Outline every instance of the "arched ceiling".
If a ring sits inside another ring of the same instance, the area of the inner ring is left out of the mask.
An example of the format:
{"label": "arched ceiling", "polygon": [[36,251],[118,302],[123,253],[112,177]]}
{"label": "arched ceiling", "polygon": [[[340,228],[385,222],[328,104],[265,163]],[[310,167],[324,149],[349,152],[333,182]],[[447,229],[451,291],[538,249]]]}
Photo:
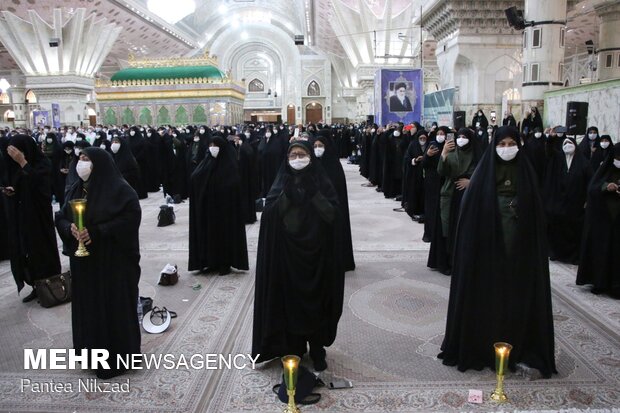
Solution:
{"label": "arched ceiling", "polygon": [[[26,19],[29,10],[33,9],[47,21],[51,21],[52,9],[61,8],[65,14],[72,14],[76,8],[83,7],[100,18],[121,26],[123,30],[101,69],[106,76],[124,66],[130,52],[138,57],[191,56],[212,48],[223,37],[250,41],[261,33],[261,27],[270,26],[280,34],[277,41],[293,41],[294,35],[304,35],[307,47],[298,47],[301,54],[322,54],[331,60],[335,72],[343,86],[355,86],[356,67],[360,65],[409,64],[415,61],[407,57],[419,56],[420,30],[414,25],[420,21],[421,8],[426,13],[444,0],[194,0],[196,10],[172,25],[148,9],[148,0],[6,0],[1,8]],[[569,0],[568,29],[566,37],[568,55],[585,51],[584,41],[591,39],[597,44],[599,19],[594,8],[596,4],[611,0]],[[0,44],[0,73],[19,69],[5,48]],[[435,42],[430,39],[423,42],[423,56],[426,61],[434,59]],[[167,7],[175,7],[187,1],[166,0]],[[403,60],[394,56],[406,56]]]}

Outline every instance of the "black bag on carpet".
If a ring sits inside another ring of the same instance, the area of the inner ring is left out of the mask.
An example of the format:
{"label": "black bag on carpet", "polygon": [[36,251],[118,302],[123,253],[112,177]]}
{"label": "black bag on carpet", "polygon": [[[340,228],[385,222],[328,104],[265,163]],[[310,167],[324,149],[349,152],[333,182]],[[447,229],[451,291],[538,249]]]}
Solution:
{"label": "black bag on carpet", "polygon": [[171,225],[175,223],[176,217],[173,207],[168,205],[160,205],[160,211],[158,215],[158,222],[157,226],[162,227]]}
{"label": "black bag on carpet", "polygon": [[[298,369],[298,377],[295,396],[295,403],[301,405],[309,405],[318,403],[321,398],[321,394],[312,392],[314,388],[318,386],[322,383],[318,377],[317,377],[305,367],[300,365]],[[275,385],[272,390],[277,394],[280,401],[284,403],[288,403],[288,396],[284,377],[283,375],[281,384]]]}
{"label": "black bag on carpet", "polygon": [[38,300],[41,306],[45,308],[49,308],[64,303],[71,301],[71,274],[69,271],[64,273],[35,281],[34,286],[36,290]]}

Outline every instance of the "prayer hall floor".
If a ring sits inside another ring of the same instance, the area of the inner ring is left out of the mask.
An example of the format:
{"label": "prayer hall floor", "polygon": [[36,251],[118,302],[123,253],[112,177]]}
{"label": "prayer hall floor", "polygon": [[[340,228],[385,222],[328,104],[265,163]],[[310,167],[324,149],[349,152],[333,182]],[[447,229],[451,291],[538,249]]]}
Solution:
{"label": "prayer hall floor", "polygon": [[[546,381],[509,373],[504,384],[510,401],[501,406],[487,400],[496,380],[491,370],[460,372],[435,359],[443,336],[450,278],[426,268],[428,245],[422,242],[422,225],[412,222],[405,213],[393,212],[397,203],[364,186],[356,166],[344,164],[348,186],[357,270],[346,274],[345,304],[335,344],[327,349],[328,374],[352,380],[354,388],[345,390],[317,389],[323,395],[318,405],[302,406],[302,412],[437,412],[466,411],[620,411],[620,308],[618,302],[574,285],[576,267],[551,263],[558,375]],[[119,383],[130,381],[130,392],[35,392],[21,386],[24,378],[36,383],[72,383],[75,389],[79,380],[96,376],[80,370],[24,370],[24,348],[71,348],[70,304],[44,310],[35,302],[25,304],[18,298],[7,260],[0,263],[0,412],[278,412],[284,407],[270,389],[280,381],[281,368],[278,361],[240,370],[175,369],[139,370],[113,380]],[[169,330],[160,335],[142,334],[144,353],[184,355],[188,358],[195,354],[248,354],[251,348],[253,287],[259,223],[246,227],[251,270],[224,276],[187,273],[188,204],[175,205],[177,224],[163,228],[156,227],[158,210],[163,200],[160,192],[142,201],[143,213],[141,229],[142,275],[139,294],[154,298],[154,305],[178,312]],[[178,284],[170,287],[157,286],[159,272],[166,263],[177,263],[181,276]],[[483,390],[485,399],[480,406],[467,401],[468,389]],[[69,265],[63,256],[63,269]],[[21,296],[31,292],[27,286]],[[302,363],[312,366],[306,357]]]}

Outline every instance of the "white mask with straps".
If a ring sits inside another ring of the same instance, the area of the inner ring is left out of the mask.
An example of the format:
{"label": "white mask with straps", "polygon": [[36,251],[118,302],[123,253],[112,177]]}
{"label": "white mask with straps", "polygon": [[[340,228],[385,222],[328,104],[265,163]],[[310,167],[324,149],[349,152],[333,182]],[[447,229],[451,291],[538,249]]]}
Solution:
{"label": "white mask with straps", "polygon": [[91,174],[92,170],[92,162],[90,161],[86,161],[78,160],[76,167],[76,171],[78,175],[83,181],[87,181],[89,178]]}

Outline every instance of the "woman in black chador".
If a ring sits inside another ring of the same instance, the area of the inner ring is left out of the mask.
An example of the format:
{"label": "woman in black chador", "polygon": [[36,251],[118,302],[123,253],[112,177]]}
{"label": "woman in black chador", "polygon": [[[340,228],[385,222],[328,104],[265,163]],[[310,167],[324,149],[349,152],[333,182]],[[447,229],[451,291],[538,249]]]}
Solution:
{"label": "woman in black chador", "polygon": [[422,216],[425,214],[424,207],[424,172],[422,164],[423,157],[428,147],[428,133],[422,129],[413,137],[408,146],[404,157],[403,168],[404,172],[403,181],[403,207],[407,213],[412,219],[415,216]]}
{"label": "woman in black chador", "polygon": [[260,140],[258,147],[258,154],[261,179],[261,197],[266,197],[276,177],[281,164],[284,160],[288,143],[283,136],[274,135],[271,126],[265,129],[264,135]]}
{"label": "woman in black chador", "polygon": [[[54,228],[51,201],[51,164],[31,137],[26,135],[16,135],[11,138],[4,154],[5,176],[0,185],[5,187],[1,195],[5,204],[8,228],[9,254],[11,268],[19,293],[26,284],[34,286],[34,282],[60,273],[60,264]],[[36,291],[33,286],[33,291],[22,300],[26,302],[36,299]]]}
{"label": "woman in black chador", "polygon": [[111,150],[113,159],[118,169],[123,177],[136,192],[137,195],[141,184],[140,179],[140,171],[139,166],[130,149],[129,144],[124,138],[114,137],[111,142]]}
{"label": "woman in black chador", "polygon": [[309,341],[311,357],[317,372],[327,368],[324,347],[332,344],[336,336],[338,322],[342,312],[344,285],[344,274],[341,264],[338,196],[330,180],[316,160],[312,148],[308,142],[296,141],[289,146],[287,163],[282,166],[267,198],[261,221],[257,258],[252,354],[259,355],[259,362],[288,354],[305,355]]}
{"label": "woman in black chador", "polygon": [[589,185],[586,212],[586,216],[580,263],[576,281],[577,285],[592,285],[592,292],[596,294],[606,293],[616,298],[620,298],[620,268],[617,257],[620,250],[620,143],[616,143],[611,152],[597,171]]}
{"label": "woman in black chador", "polygon": [[549,251],[551,260],[556,260],[572,264],[578,264],[584,219],[587,190],[592,174],[590,163],[577,148],[576,139],[572,138],[564,138],[561,150],[549,148],[550,156],[547,165],[543,189],[543,196],[548,224]]}
{"label": "woman in black chador", "polygon": [[554,354],[554,335],[544,212],[536,175],[527,156],[522,153],[518,129],[505,125],[499,128],[494,138],[493,147],[486,151],[471,180],[462,202],[457,232],[445,336],[439,357],[445,365],[457,366],[460,371],[495,366],[493,344],[497,342],[507,342],[513,345],[509,365],[512,370],[519,363],[538,369],[546,379],[556,372]]}
{"label": "woman in black chador", "polygon": [[[109,153],[97,147],[83,149],[76,169],[80,179],[73,184],[67,193],[66,201],[82,198],[88,199],[84,219],[84,230],[78,231],[74,223],[71,208],[68,201],[56,215],[56,226],[69,255],[72,278],[72,325],[74,349],[107,349],[110,353],[110,370],[100,368],[96,372],[98,378],[107,379],[121,374],[126,370],[117,368],[117,354],[126,359],[127,355],[140,353],[141,339],[137,313],[138,285],[141,271],[140,264],[139,233],[141,210],[136,192],[124,179]],[[73,257],[78,245],[78,240],[82,240],[90,253],[88,257]]]}
{"label": "woman in black chador", "polygon": [[256,211],[256,200],[259,195],[259,182],[257,178],[256,167],[257,162],[255,150],[247,139],[244,134],[240,133],[233,137],[233,142],[235,151],[235,155],[238,162],[241,187],[241,202],[240,207],[242,210],[242,214],[245,224],[251,224],[257,221]]}
{"label": "woman in black chador", "polygon": [[146,178],[149,167],[148,162],[149,162],[147,141],[143,137],[139,127],[134,126],[129,129],[127,140],[132,153],[138,165],[139,173],[136,190],[140,199],[144,199],[148,197],[147,187],[148,189],[148,182]]}
{"label": "woman in black chador", "polygon": [[234,149],[224,138],[217,136],[210,141],[208,154],[198,166],[192,175],[190,189],[189,246],[189,270],[218,270],[220,275],[229,274],[232,267],[242,270],[249,270],[245,226],[241,208],[241,184],[238,164]]}
{"label": "woman in black chador", "polygon": [[330,179],[337,193],[340,208],[341,226],[342,233],[341,238],[341,247],[344,272],[355,270],[355,264],[353,252],[347,188],[345,176],[342,165],[338,159],[335,145],[327,130],[323,128],[313,140],[314,153],[318,160]]}

